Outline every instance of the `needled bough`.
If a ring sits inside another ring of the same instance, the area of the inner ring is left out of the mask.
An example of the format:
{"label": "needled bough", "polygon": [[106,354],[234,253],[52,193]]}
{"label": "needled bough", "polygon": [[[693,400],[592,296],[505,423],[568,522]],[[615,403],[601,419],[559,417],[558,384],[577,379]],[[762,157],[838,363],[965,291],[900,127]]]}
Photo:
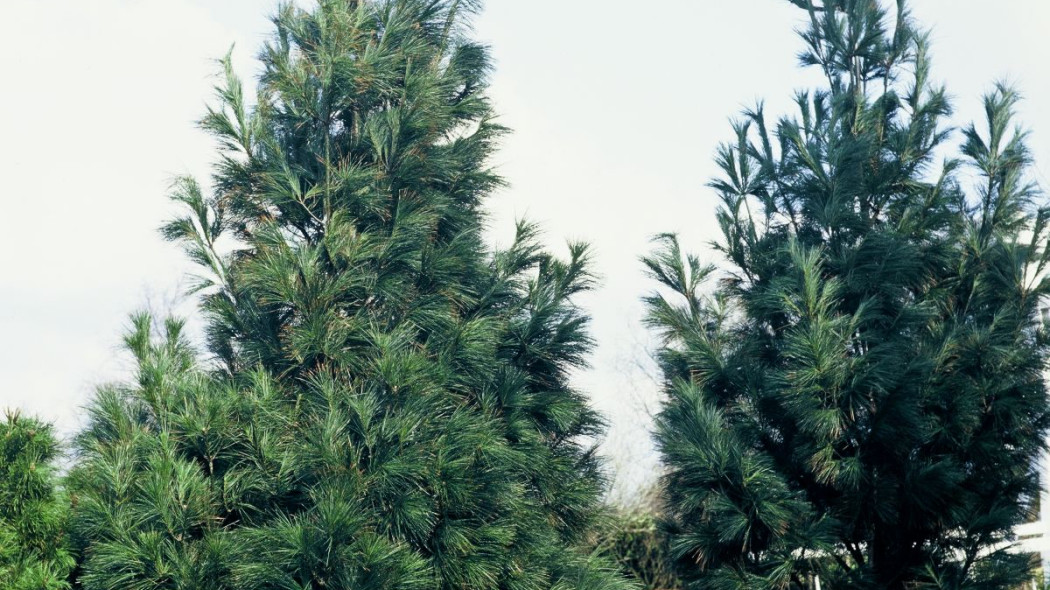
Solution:
{"label": "needled bough", "polygon": [[186,589],[611,589],[627,587],[610,563],[581,549],[599,510],[603,481],[591,445],[602,430],[601,421],[567,379],[588,352],[587,319],[572,299],[591,285],[586,246],[573,244],[564,260],[539,247],[535,227],[522,223],[510,248],[494,251],[482,242],[483,202],[501,181],[485,164],[501,134],[484,91],[490,66],[487,50],[467,36],[474,2],[447,0],[322,0],[310,12],[288,4],[274,18],[275,33],[259,54],[262,70],[254,100],[249,100],[227,57],[218,101],[202,122],[223,146],[210,196],[189,178],[178,181],[174,195],[187,213],[163,228],[203,269],[199,286],[209,359],[203,361],[189,345],[181,323],[137,316],[126,343],[138,364],[134,381],[100,389],[77,443],[80,460],[73,474],[76,542],[84,557],[78,582],[87,590]]}
{"label": "needled bough", "polygon": [[[1050,289],[1047,272],[1048,211],[1030,177],[1026,134],[1012,122],[1018,93],[1000,84],[984,100],[985,121],[962,131],[959,148],[943,123],[951,111],[943,89],[931,84],[927,35],[915,27],[902,0],[891,6],[873,0],[791,0],[804,10],[802,63],[822,70],[826,86],[796,95],[799,112],[770,125],[760,105],[735,123],[736,138],[717,152],[722,175],[710,185],[721,196],[718,268],[683,254],[674,235],[658,238],[662,246],[644,262],[661,289],[647,300],[650,325],[665,339],[661,357],[669,397],[658,418],[657,438],[668,470],[664,481],[671,550],[687,589],[914,588],[971,589],[1017,588],[1032,574],[1031,557],[1017,550],[1014,528],[1028,518],[1039,492],[1036,467],[1048,425],[1046,384],[1047,332],[1039,311]],[[953,148],[960,157],[937,161]]]}

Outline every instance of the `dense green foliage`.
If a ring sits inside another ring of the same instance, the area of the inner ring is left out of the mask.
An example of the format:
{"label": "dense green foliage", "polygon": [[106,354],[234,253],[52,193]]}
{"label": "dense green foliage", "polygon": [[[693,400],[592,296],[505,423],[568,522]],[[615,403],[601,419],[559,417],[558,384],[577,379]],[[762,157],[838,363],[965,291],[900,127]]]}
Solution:
{"label": "dense green foliage", "polygon": [[609,555],[620,567],[630,579],[635,580],[643,590],[677,590],[681,587],[670,554],[669,536],[660,523],[657,513],[647,506],[637,506],[628,508],[611,507],[606,523],[597,530],[594,543],[597,550]]}
{"label": "dense green foliage", "polygon": [[796,96],[800,113],[769,126],[760,106],[736,123],[737,138],[718,152],[724,176],[710,185],[721,195],[719,249],[726,263],[717,289],[705,291],[705,279],[720,272],[681,252],[674,236],[663,236],[660,250],[644,261],[663,290],[648,299],[649,321],[667,340],[661,356],[670,396],[658,420],[658,440],[669,471],[665,480],[673,553],[689,588],[803,588],[818,576],[823,588],[1010,588],[1029,576],[1029,557],[1005,551],[1039,486],[1033,469],[1049,422],[1044,371],[1049,341],[1038,310],[1050,287],[1046,274],[1049,215],[1029,177],[1025,134],[1011,122],[1018,95],[1001,85],[985,98],[986,125],[963,130],[960,159],[934,160],[950,148],[944,118],[951,112],[944,90],[931,85],[926,36],[910,20],[903,0],[892,9],[870,0],[791,0],[808,14],[801,62],[821,68],[828,86]]}
{"label": "dense green foliage", "polygon": [[189,213],[163,228],[205,269],[200,286],[210,359],[207,363],[188,345],[182,324],[168,320],[161,330],[146,316],[137,317],[126,343],[138,363],[134,382],[100,389],[78,442],[79,462],[69,484],[78,496],[74,532],[85,557],[79,581],[86,590],[185,589],[607,589],[627,586],[609,561],[582,549],[598,511],[602,482],[591,444],[602,423],[566,380],[591,345],[572,297],[590,287],[586,248],[573,244],[565,261],[539,248],[534,227],[522,224],[510,248],[493,252],[482,243],[482,201],[500,181],[485,165],[501,130],[485,97],[488,52],[466,36],[471,2],[451,0],[321,0],[311,12],[286,5],[273,20],[277,31],[259,54],[263,69],[252,105],[228,65],[217,104],[202,123],[223,145],[210,198],[189,178],[178,182],[174,196]]}
{"label": "dense green foliage", "polygon": [[70,506],[57,489],[53,463],[59,455],[59,447],[50,425],[10,412],[0,424],[0,586],[6,590],[58,590],[70,587],[68,580],[74,564],[66,534]]}

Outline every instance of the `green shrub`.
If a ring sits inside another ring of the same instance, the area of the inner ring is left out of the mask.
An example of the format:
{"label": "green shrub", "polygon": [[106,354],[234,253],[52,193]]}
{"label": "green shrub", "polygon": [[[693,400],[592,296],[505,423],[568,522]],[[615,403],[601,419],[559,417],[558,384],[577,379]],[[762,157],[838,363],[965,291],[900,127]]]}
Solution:
{"label": "green shrub", "polygon": [[69,511],[68,504],[58,489],[53,464],[59,453],[59,446],[50,425],[9,411],[0,425],[0,588],[7,590],[55,590],[69,588],[68,577],[75,564],[67,544],[66,527]]}

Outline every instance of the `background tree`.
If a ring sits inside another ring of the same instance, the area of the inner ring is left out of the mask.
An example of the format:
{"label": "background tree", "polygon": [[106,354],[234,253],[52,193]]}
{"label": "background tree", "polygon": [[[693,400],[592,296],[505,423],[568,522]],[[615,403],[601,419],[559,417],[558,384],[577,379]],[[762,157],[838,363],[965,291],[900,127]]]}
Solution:
{"label": "background tree", "polygon": [[59,447],[50,425],[9,412],[0,424],[0,587],[11,590],[57,590],[69,588],[69,577],[74,564],[66,534],[69,511],[69,504],[57,489],[53,463],[59,455]]}
{"label": "background tree", "polygon": [[603,483],[591,445],[602,424],[567,380],[589,349],[585,317],[571,299],[591,285],[585,246],[573,244],[565,261],[540,249],[534,227],[522,223],[510,248],[494,252],[482,242],[483,200],[501,182],[485,163],[501,133],[484,93],[490,65],[487,50],[467,37],[467,22],[477,3],[458,0],[321,0],[312,12],[285,5],[274,18],[275,33],[259,54],[263,68],[253,106],[225,59],[225,79],[202,125],[223,145],[210,198],[190,178],[178,181],[173,196],[188,212],[163,228],[205,269],[200,287],[211,363],[201,363],[176,320],[158,328],[148,316],[137,316],[126,342],[138,365],[134,382],[100,389],[78,443],[80,462],[71,479],[77,497],[76,534],[85,556],[80,582],[86,589],[451,588],[617,588],[625,584],[609,563],[580,549],[597,513]]}
{"label": "background tree", "polygon": [[645,590],[678,590],[682,587],[675,570],[675,563],[669,556],[670,540],[667,530],[662,525],[657,506],[652,505],[652,495],[645,495],[641,501],[630,507],[611,506],[605,521],[593,537],[596,549],[607,554],[618,563],[627,576]]}
{"label": "background tree", "polygon": [[800,112],[769,127],[760,105],[735,124],[736,139],[717,153],[724,176],[710,184],[720,195],[721,251],[726,269],[714,294],[704,295],[703,283],[717,271],[682,253],[673,235],[644,263],[666,291],[648,298],[649,322],[667,340],[662,355],[669,398],[658,419],[658,441],[669,470],[665,480],[674,559],[690,588],[802,588],[818,574],[824,588],[1009,588],[1030,576],[1030,558],[1007,550],[1039,487],[1033,465],[1043,447],[1048,417],[1044,376],[1048,340],[1038,309],[1047,292],[1047,212],[1029,178],[1025,133],[1012,125],[1017,93],[1001,85],[985,98],[986,128],[964,130],[960,159],[934,160],[949,148],[944,119],[951,111],[943,89],[931,85],[927,35],[915,28],[901,0],[892,10],[872,0],[791,0],[808,15],[801,62],[822,69],[828,86],[796,95]]}

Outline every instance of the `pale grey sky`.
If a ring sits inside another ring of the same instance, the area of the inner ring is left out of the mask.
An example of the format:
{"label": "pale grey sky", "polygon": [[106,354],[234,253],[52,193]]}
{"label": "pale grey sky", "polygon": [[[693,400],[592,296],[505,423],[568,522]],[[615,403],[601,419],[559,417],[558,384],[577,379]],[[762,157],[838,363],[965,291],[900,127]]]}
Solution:
{"label": "pale grey sky", "polygon": [[[4,0],[0,9],[0,37],[4,82],[0,97],[0,169],[3,227],[0,243],[0,406],[18,407],[56,422],[64,433],[72,433],[95,384],[120,377],[126,362],[119,349],[127,314],[148,304],[165,309],[189,266],[154,231],[167,216],[166,182],[177,173],[206,177],[214,146],[193,124],[209,98],[215,59],[236,42],[236,65],[247,78],[254,72],[253,53],[267,32],[271,0]],[[497,64],[491,92],[505,124],[514,129],[495,160],[511,185],[491,200],[493,241],[507,242],[516,216],[541,221],[552,245],[573,237],[594,243],[603,286],[584,301],[594,316],[593,332],[600,345],[578,381],[613,423],[606,446],[623,481],[644,481],[654,472],[646,411],[659,397],[644,365],[649,340],[641,326],[639,297],[649,289],[637,261],[656,232],[675,231],[697,252],[714,236],[714,195],[703,185],[715,171],[711,159],[717,143],[729,137],[728,118],[761,97],[772,115],[786,111],[793,89],[811,85],[818,79],[796,67],[798,10],[784,0],[490,0],[477,22],[477,35],[491,46]],[[1028,98],[1021,108],[1038,164],[1037,179],[1050,188],[1050,4],[1044,0],[911,0],[916,18],[934,30],[934,75],[948,84],[961,125],[979,114],[979,96],[998,78],[1014,81]],[[192,315],[192,301],[175,308]]]}

